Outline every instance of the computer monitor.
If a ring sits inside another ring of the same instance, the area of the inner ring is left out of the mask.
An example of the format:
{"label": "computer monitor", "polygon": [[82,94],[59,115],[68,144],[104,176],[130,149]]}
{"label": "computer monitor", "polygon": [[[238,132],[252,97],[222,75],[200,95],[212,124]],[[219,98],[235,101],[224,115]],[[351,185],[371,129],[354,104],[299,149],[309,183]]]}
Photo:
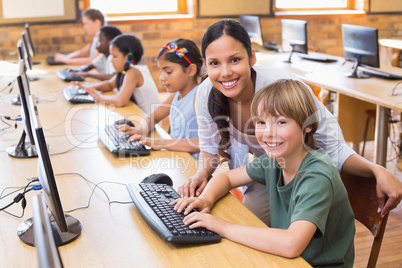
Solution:
{"label": "computer monitor", "polygon": [[375,28],[373,28],[355,25],[343,24],[342,25],[343,47],[345,60],[350,61],[354,61],[354,65],[351,73],[346,75],[349,77],[356,78],[367,78],[371,76],[358,72],[358,65],[367,65],[373,67],[380,68],[379,59],[378,30]]}
{"label": "computer monitor", "polygon": [[33,215],[34,240],[34,244],[36,248],[38,259],[39,267],[47,267],[62,268],[63,264],[54,238],[53,233],[52,227],[48,216],[47,207],[41,195],[34,195],[32,199]]}
{"label": "computer monitor", "polygon": [[[35,98],[32,94],[29,99],[32,125],[35,142],[38,153],[38,166],[37,171],[39,180],[42,187],[41,193],[51,214],[50,216],[50,220],[57,245],[60,246],[71,242],[79,236],[82,230],[80,221],[70,215],[64,214],[64,213],[51,162],[45,137],[40,121]],[[29,245],[34,245],[33,240],[33,219],[31,218],[22,223],[18,229],[17,233],[21,240]]]}
{"label": "computer monitor", "polygon": [[25,25],[25,31],[28,38],[28,47],[30,51],[32,54],[32,56],[35,56],[35,51],[32,39],[32,36],[30,30],[29,25],[27,22]]}
{"label": "computer monitor", "polygon": [[[33,134],[31,126],[31,116],[29,109],[29,97],[30,93],[29,84],[26,74],[26,67],[24,59],[20,59],[18,66],[18,73],[17,80],[19,91],[19,100],[21,104],[21,114],[23,126],[23,131],[20,139],[18,144],[8,147],[6,150],[9,155],[16,158],[30,158],[37,157],[37,153]],[[28,136],[29,142],[26,142],[26,136]]]}
{"label": "computer monitor", "polygon": [[[17,48],[19,59],[25,59],[25,55],[24,50],[22,43],[22,39],[19,39],[17,43]],[[19,94],[17,97],[10,100],[10,103],[13,105],[21,105],[20,96]]]}
{"label": "computer monitor", "polygon": [[33,63],[31,54],[29,50],[28,43],[25,31],[24,30],[21,34],[23,42],[22,45],[23,43],[24,50],[24,54],[26,58],[24,59],[27,61],[29,69],[32,70]]}
{"label": "computer monitor", "polygon": [[296,52],[306,54],[308,53],[307,29],[307,21],[303,20],[283,19],[281,20],[282,34],[282,49],[286,52],[290,51],[289,59],[284,62],[291,63],[291,58],[293,53]]}
{"label": "computer monitor", "polygon": [[17,48],[19,59],[25,59],[25,55],[24,50],[22,43],[22,39],[19,39],[17,42]]}
{"label": "computer monitor", "polygon": [[263,41],[261,27],[260,20],[259,16],[245,15],[241,15],[240,18],[240,22],[246,30],[248,33],[250,37],[252,43],[259,44],[257,45],[263,46]]}

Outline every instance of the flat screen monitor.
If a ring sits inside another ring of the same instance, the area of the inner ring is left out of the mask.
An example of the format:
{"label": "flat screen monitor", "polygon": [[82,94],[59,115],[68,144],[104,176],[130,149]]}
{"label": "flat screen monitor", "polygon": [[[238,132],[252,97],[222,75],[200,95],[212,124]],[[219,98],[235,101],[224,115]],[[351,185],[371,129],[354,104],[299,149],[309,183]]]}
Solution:
{"label": "flat screen monitor", "polygon": [[[9,155],[16,158],[30,158],[37,157],[37,153],[33,134],[31,124],[31,116],[29,109],[29,98],[30,92],[29,83],[28,79],[26,75],[26,67],[24,59],[20,59],[18,66],[18,73],[17,80],[19,92],[19,100],[21,104],[21,114],[23,126],[23,131],[20,139],[18,144],[8,147],[6,150]],[[26,138],[28,135],[29,142],[26,142]]]}
{"label": "flat screen monitor", "polygon": [[25,58],[28,64],[30,70],[32,70],[32,66],[33,64],[31,54],[29,50],[27,38],[24,30],[21,34],[23,42],[24,52],[26,58]]}
{"label": "flat screen monitor", "polygon": [[24,50],[22,43],[22,39],[19,39],[17,42],[17,47],[19,59],[25,59],[25,55]]}
{"label": "flat screen monitor", "polygon": [[380,68],[379,59],[378,30],[375,28],[373,28],[355,25],[343,24],[342,25],[343,47],[345,60],[355,62],[351,73],[346,76],[356,78],[367,78],[371,76],[358,72],[358,65],[365,65],[377,68]]}
{"label": "flat screen monitor", "polygon": [[27,39],[28,43],[28,47],[33,57],[34,55],[35,57],[35,51],[32,39],[32,36],[30,30],[29,25],[27,22],[25,25],[25,30],[28,40]]}
{"label": "flat screen monitor", "polygon": [[241,15],[240,18],[240,22],[246,30],[248,33],[250,37],[252,43],[259,44],[257,45],[263,46],[263,41],[261,27],[260,20],[259,16],[245,15]]}
{"label": "flat screen monitor", "polygon": [[290,51],[290,55],[288,60],[286,62],[290,63],[292,54],[295,52],[306,54],[308,53],[307,29],[307,21],[303,20],[283,19],[281,20],[282,34],[282,47],[283,51],[288,52]]}
{"label": "flat screen monitor", "polygon": [[[35,97],[31,95],[29,100],[31,117],[34,137],[36,146],[38,153],[38,166],[37,168],[38,178],[42,187],[41,193],[50,212],[50,220],[57,245],[60,246],[68,243],[76,239],[81,234],[81,224],[79,220],[71,216],[64,213],[50,157],[43,129],[40,123]],[[33,240],[33,219],[30,218],[20,225],[17,233],[21,240],[29,245],[34,245]]]}
{"label": "flat screen monitor", "polygon": [[63,264],[53,235],[53,230],[49,218],[46,205],[41,195],[34,195],[32,199],[33,216],[34,240],[34,244],[36,248],[38,259],[39,267],[43,267],[62,268]]}

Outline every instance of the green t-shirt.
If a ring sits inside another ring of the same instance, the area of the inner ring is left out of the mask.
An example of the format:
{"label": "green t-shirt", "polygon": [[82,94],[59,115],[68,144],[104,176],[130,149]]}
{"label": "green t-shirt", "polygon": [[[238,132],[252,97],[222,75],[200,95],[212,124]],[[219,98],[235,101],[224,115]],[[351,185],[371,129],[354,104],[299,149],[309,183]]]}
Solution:
{"label": "green t-shirt", "polygon": [[293,221],[306,220],[314,223],[317,227],[317,231],[301,256],[314,267],[352,267],[354,260],[354,236],[355,232],[354,215],[348,199],[348,195],[337,170],[326,153],[322,148],[308,153],[303,160],[296,175],[290,183],[283,185],[282,170],[275,159],[271,159],[265,154],[256,159],[247,166],[247,172],[251,179],[266,185],[268,191],[270,211],[271,228],[287,229]]}

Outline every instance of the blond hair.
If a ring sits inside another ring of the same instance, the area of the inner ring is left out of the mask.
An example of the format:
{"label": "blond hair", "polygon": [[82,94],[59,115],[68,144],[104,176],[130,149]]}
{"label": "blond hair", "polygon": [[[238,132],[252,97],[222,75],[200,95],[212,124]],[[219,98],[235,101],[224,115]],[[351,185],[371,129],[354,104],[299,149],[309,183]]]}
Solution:
{"label": "blond hair", "polygon": [[[254,97],[251,106],[251,111],[253,118],[257,119],[262,116],[269,114],[273,116],[285,116],[294,119],[299,125],[305,135],[304,142],[305,145],[312,149],[317,149],[317,144],[313,134],[316,132],[319,123],[317,109],[312,96],[307,85],[298,80],[284,79],[279,79],[258,91]],[[311,132],[305,133],[305,128],[307,127],[311,127]]]}

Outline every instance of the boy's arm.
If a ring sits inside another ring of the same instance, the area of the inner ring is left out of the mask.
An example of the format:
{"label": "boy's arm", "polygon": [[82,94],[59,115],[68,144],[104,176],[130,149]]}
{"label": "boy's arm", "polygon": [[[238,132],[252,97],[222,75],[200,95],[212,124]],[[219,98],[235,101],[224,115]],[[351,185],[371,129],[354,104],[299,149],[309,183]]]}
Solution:
{"label": "boy's arm", "polygon": [[300,256],[303,251],[305,250],[317,229],[316,225],[309,221],[301,220],[292,223],[287,230],[273,228],[245,226],[243,225],[228,223],[219,225],[214,227],[206,224],[204,227],[216,232],[223,237],[238,243],[269,253],[290,258],[294,258]]}

